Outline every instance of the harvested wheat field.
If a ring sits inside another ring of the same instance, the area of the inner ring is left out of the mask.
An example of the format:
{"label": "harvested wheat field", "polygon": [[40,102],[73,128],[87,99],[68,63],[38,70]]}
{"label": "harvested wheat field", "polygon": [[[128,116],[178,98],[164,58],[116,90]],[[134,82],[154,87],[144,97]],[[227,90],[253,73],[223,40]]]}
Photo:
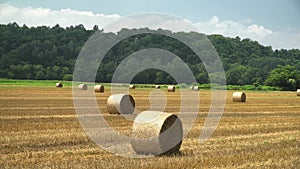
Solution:
{"label": "harvested wheat field", "polygon": [[[227,91],[227,97],[225,111],[217,129],[209,140],[200,144],[198,138],[210,106],[210,91],[200,91],[201,100],[199,115],[193,128],[182,143],[180,154],[139,159],[132,159],[116,156],[100,148],[88,138],[79,123],[73,105],[71,88],[39,87],[31,88],[11,87],[9,88],[0,88],[0,168],[130,168],[148,169],[167,168],[276,168],[300,168],[300,98],[296,96],[295,92],[265,92],[247,91],[247,103],[232,102],[232,91]],[[109,114],[106,109],[107,99],[110,95],[109,88],[104,93],[96,93],[98,103],[107,121],[116,129],[125,134],[131,133],[132,121],[127,120],[119,115]],[[137,89],[129,91],[135,100],[137,109],[144,111],[150,108],[148,97],[151,90],[141,90]],[[179,90],[171,93],[163,90],[168,100],[165,112],[178,113],[180,104]]]}

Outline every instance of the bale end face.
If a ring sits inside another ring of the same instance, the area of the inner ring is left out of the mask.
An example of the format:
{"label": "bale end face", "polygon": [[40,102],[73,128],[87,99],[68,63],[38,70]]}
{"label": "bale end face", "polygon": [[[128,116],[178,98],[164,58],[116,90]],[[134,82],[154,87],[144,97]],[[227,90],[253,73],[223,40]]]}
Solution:
{"label": "bale end face", "polygon": [[183,133],[182,124],[179,118],[175,115],[170,113],[166,113],[157,111],[144,111],[138,115],[134,121],[134,124],[132,130],[132,134],[133,138],[131,141],[131,145],[134,151],[139,154],[147,154],[158,155],[171,154],[178,153],[180,149],[182,142]]}
{"label": "bale end face", "polygon": [[297,96],[300,96],[300,89],[297,89]]}
{"label": "bale end face", "polygon": [[234,92],[233,95],[233,102],[246,102],[246,94],[243,92]]}

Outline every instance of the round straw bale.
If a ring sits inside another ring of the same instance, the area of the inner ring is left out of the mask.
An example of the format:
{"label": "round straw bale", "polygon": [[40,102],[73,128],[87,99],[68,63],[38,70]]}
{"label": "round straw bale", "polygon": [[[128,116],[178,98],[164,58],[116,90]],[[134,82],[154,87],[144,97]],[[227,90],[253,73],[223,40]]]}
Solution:
{"label": "round straw bale", "polygon": [[59,82],[57,84],[56,82],[56,87],[61,88],[63,87],[63,84]]}
{"label": "round straw bale", "polygon": [[78,87],[79,90],[87,90],[88,88],[86,84],[80,84]]}
{"label": "round straw bale", "polygon": [[300,96],[300,89],[297,89],[297,96]]}
{"label": "round straw bale", "polygon": [[166,113],[158,111],[144,111],[139,114],[135,119],[132,129],[132,134],[131,145],[134,151],[139,154],[149,154],[158,155],[174,153],[178,153],[182,143],[183,134],[183,130],[181,120],[175,115],[171,113]]}
{"label": "round straw bale", "polygon": [[193,90],[194,90],[194,86],[190,86],[190,89]]}
{"label": "round straw bale", "polygon": [[95,85],[94,87],[94,91],[97,92],[103,93],[104,91],[104,86],[102,85]]}
{"label": "round straw bale", "polygon": [[135,102],[132,96],[128,94],[114,94],[109,97],[107,101],[107,108],[109,113],[112,114],[131,114],[134,112],[135,108]]}
{"label": "round straw bale", "polygon": [[133,85],[129,85],[129,89],[135,89],[135,86]]}
{"label": "round straw bale", "polygon": [[169,85],[168,88],[168,92],[175,92],[175,86],[171,85]]}
{"label": "round straw bale", "polygon": [[199,91],[199,86],[193,86],[193,90],[195,91]]}
{"label": "round straw bale", "polygon": [[243,92],[234,92],[233,95],[233,102],[246,102],[246,94]]}
{"label": "round straw bale", "polygon": [[155,85],[155,89],[160,89],[162,87],[159,85]]}

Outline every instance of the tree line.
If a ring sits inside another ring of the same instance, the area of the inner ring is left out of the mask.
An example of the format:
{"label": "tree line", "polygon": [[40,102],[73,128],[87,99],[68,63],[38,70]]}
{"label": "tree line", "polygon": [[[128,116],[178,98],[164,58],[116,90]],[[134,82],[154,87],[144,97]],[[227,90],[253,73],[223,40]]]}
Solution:
{"label": "tree line", "polygon": [[[83,25],[80,25],[63,28],[58,25],[52,27],[44,26],[33,27],[21,26],[15,23],[11,23],[4,25],[0,25],[0,78],[21,79],[26,79],[71,80],[75,62],[82,48],[88,39],[96,32],[101,34],[105,34],[113,39],[116,34],[106,33],[101,30],[96,26],[91,30],[85,29]],[[300,87],[300,49],[279,49],[273,50],[271,46],[264,46],[250,39],[242,39],[238,37],[233,38],[225,37],[221,35],[209,35],[207,36],[220,56],[226,75],[227,84],[234,85],[267,85],[280,87],[284,90],[293,90]],[[98,69],[96,77],[96,82],[103,82],[107,83],[111,82],[114,72],[123,59],[135,52],[143,49],[154,48],[158,48],[168,50],[181,58],[189,67],[192,71],[198,83],[205,84],[210,82],[209,77],[204,65],[190,48],[177,40],[157,34],[143,34],[130,37],[122,41],[113,47],[105,56]],[[137,74],[133,79],[132,83],[172,84],[176,83],[173,77],[164,71],[153,69],[148,69]],[[191,32],[185,34],[188,36],[203,36],[199,33]],[[126,33],[139,30],[122,29],[119,33]],[[167,30],[159,30],[152,31],[155,33],[161,31],[173,33]],[[131,60],[132,64],[141,64],[136,60]]]}

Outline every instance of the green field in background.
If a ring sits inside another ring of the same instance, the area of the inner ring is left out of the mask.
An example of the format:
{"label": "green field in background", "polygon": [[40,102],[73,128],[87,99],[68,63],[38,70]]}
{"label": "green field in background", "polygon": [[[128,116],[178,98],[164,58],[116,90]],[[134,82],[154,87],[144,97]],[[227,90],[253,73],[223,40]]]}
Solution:
{"label": "green field in background", "polygon": [[[66,88],[71,88],[73,83],[72,81],[50,80],[28,80],[6,79],[0,79],[0,88],[7,88],[38,87],[55,87],[56,82],[60,82],[63,83],[63,87]],[[282,89],[281,88],[262,85],[257,86],[251,85],[246,85],[242,86],[236,85],[232,85],[222,86],[210,84],[199,84],[201,85],[197,85],[203,90],[208,90],[212,88],[223,90],[221,89],[234,90],[247,90],[268,91],[279,91]],[[134,84],[136,87],[136,89],[146,90],[153,89],[155,85],[156,84]],[[192,86],[195,86],[196,84],[191,85],[187,84],[178,84],[177,83],[176,88],[188,89]],[[95,83],[96,84],[100,84],[105,86],[107,87],[111,87],[112,83]],[[130,85],[128,84],[112,84],[116,86],[127,87]],[[161,88],[164,89],[168,87],[168,84],[160,84]],[[86,83],[89,87],[94,85],[94,83],[89,82]],[[83,82],[75,82],[79,84]]]}

